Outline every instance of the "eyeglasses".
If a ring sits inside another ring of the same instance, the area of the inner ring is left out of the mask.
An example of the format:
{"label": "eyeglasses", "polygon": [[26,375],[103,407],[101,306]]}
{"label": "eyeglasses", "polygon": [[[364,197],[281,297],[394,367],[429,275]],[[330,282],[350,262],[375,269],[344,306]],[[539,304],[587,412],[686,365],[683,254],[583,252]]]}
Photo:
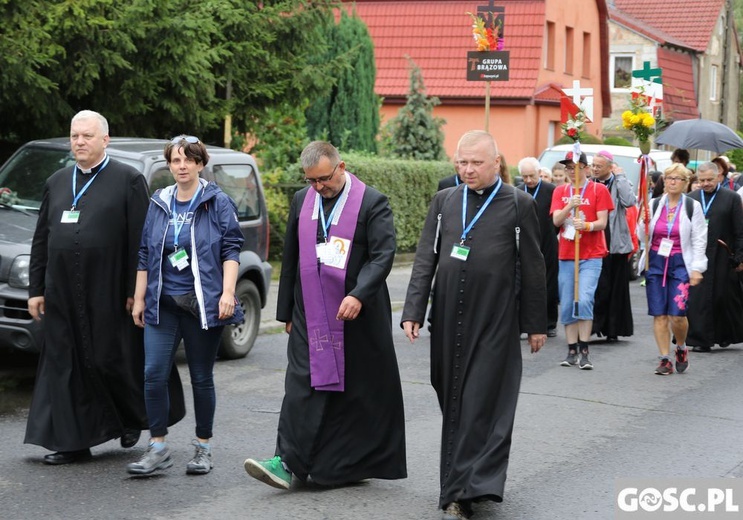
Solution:
{"label": "eyeglasses", "polygon": [[305,177],[304,181],[308,184],[315,185],[319,183],[321,184],[325,184],[331,180],[335,173],[337,168],[340,163],[337,163],[330,175],[325,176],[312,179]]}
{"label": "eyeglasses", "polygon": [[664,177],[665,182],[673,182],[671,183],[680,182],[684,182],[687,180],[686,179],[682,177],[678,177],[672,176],[670,177]]}
{"label": "eyeglasses", "polygon": [[172,144],[179,144],[184,141],[185,141],[190,144],[195,144],[200,142],[199,138],[194,136],[186,135],[180,135],[178,136],[173,138],[171,141]]}
{"label": "eyeglasses", "polygon": [[[573,171],[576,169],[575,166],[567,166],[566,164],[565,169],[567,171]],[[587,165],[581,165],[580,168],[586,168],[589,166]]]}

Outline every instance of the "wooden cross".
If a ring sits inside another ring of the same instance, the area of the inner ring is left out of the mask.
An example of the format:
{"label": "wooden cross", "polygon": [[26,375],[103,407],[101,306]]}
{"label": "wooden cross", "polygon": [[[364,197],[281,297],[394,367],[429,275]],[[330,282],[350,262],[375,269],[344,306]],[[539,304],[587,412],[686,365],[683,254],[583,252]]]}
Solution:
{"label": "wooden cross", "polygon": [[593,121],[593,88],[580,88],[580,80],[573,80],[573,89],[563,89],[563,92],[568,96],[572,97],[572,101],[574,104],[585,112],[588,123]]}
{"label": "wooden cross", "polygon": [[502,15],[505,11],[504,6],[495,6],[495,0],[489,0],[488,5],[482,6],[478,6],[477,11],[478,16],[484,20],[487,27],[491,27],[498,15]]}
{"label": "wooden cross", "polygon": [[643,68],[638,70],[633,70],[631,74],[633,78],[639,78],[649,82],[662,83],[662,69],[656,68],[651,69],[649,60],[643,63]]}

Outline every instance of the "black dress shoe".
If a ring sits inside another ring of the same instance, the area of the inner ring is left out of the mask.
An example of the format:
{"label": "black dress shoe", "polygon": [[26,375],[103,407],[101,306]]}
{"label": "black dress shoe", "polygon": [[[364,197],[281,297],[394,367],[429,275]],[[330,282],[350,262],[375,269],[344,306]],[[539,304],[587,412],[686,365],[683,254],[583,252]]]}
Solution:
{"label": "black dress shoe", "polygon": [[726,348],[730,346],[731,344],[731,343],[726,341],[718,344],[722,348]]}
{"label": "black dress shoe", "polygon": [[120,443],[122,448],[130,448],[136,445],[141,435],[141,431],[137,430],[125,429],[120,439]]}
{"label": "black dress shoe", "polygon": [[54,465],[60,465],[73,463],[88,460],[93,457],[89,449],[84,450],[70,451],[65,452],[61,451],[46,455],[43,460],[45,464]]}
{"label": "black dress shoe", "polygon": [[547,337],[555,337],[557,336],[557,332],[555,328],[551,328],[547,330]]}
{"label": "black dress shoe", "polygon": [[694,346],[692,349],[693,352],[711,352],[711,347],[705,346]]}

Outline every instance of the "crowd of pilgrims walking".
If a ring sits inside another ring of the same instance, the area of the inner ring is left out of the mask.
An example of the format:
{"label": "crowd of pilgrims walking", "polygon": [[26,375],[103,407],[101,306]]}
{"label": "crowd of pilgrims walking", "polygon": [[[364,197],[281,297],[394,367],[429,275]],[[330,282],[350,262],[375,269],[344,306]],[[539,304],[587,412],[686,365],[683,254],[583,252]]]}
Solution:
{"label": "crowd of pilgrims walking", "polygon": [[[562,323],[568,345],[561,366],[590,370],[602,366],[588,351],[592,335],[611,343],[634,333],[629,287],[633,256],[638,250],[660,361],[655,374],[686,373],[690,368],[689,346],[697,353],[743,341],[741,271],[743,267],[743,202],[727,176],[730,165],[722,159],[701,164],[693,180],[685,151],[676,151],[674,165],[652,178],[656,197],[644,205],[608,150],[596,153],[589,165],[586,155],[569,153],[555,165],[542,165],[532,156],[517,161],[521,183],[513,187],[503,154],[487,131],[469,131],[460,138],[454,159],[455,173],[441,181],[423,225],[399,326],[412,344],[427,320],[430,333],[430,376],[442,414],[438,506],[445,520],[461,520],[476,515],[479,501],[502,502],[522,370],[521,339],[536,354]],[[108,123],[101,114],[83,110],[71,120],[70,142],[77,164],[60,170],[47,180],[32,248],[29,313],[44,324],[44,340],[24,442],[50,449],[42,462],[52,465],[78,463],[92,458],[90,448],[116,438],[124,449],[136,446],[142,429],[151,432],[146,448],[125,470],[136,477],[160,473],[175,465],[165,434],[185,416],[184,394],[173,356],[180,339],[184,339],[193,392],[195,420],[194,456],[184,465],[187,473],[201,476],[213,471],[212,446],[216,400],[213,370],[221,330],[243,318],[235,287],[242,238],[232,200],[214,184],[199,177],[210,156],[197,136],[179,135],[163,151],[175,183],[149,197],[143,176],[107,156]],[[403,394],[394,347],[390,300],[386,282],[396,251],[394,220],[387,197],[352,174],[332,144],[315,140],[301,154],[306,187],[294,195],[287,224],[276,315],[288,335],[286,379],[273,456],[244,460],[248,475],[277,489],[290,490],[298,481],[333,487],[371,478],[401,479],[407,476]]]}

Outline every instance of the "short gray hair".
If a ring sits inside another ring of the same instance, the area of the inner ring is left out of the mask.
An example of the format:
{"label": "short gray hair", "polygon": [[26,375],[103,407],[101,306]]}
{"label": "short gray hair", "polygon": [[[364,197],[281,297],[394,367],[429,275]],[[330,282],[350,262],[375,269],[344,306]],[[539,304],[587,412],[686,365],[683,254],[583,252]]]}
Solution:
{"label": "short gray hair", "polygon": [[519,174],[523,173],[524,167],[531,166],[538,175],[541,166],[538,160],[534,157],[526,157],[521,159],[518,163],[517,167]]}
{"label": "short gray hair", "polygon": [[98,120],[100,128],[104,136],[109,135],[109,127],[107,119],[99,113],[91,110],[83,110],[75,114],[71,120],[71,125],[77,121],[81,120],[85,120],[94,119]]}
{"label": "short gray hair", "polygon": [[325,157],[332,163],[339,163],[341,159],[339,152],[333,145],[325,141],[313,141],[305,147],[301,154],[300,159],[301,165],[304,170],[317,166],[321,158]]}
{"label": "short gray hair", "polygon": [[712,171],[716,175],[720,175],[720,170],[717,164],[708,160],[707,162],[704,162],[697,167],[697,173],[701,173],[703,171]]}

